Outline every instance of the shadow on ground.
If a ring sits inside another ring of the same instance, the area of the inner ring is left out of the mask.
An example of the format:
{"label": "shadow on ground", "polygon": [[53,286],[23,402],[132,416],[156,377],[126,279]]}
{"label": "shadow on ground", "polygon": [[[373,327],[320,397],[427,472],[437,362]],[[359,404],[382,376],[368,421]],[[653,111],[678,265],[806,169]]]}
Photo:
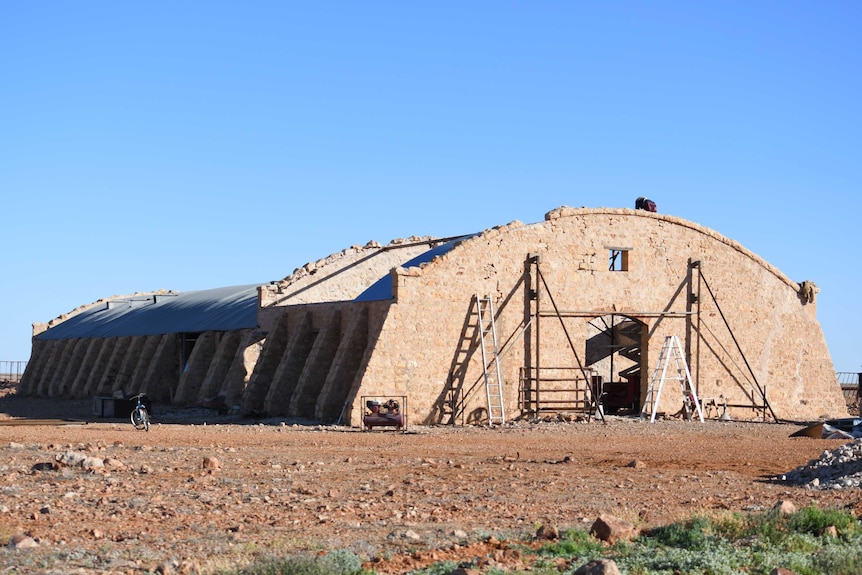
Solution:
{"label": "shadow on ground", "polygon": [[[21,397],[16,394],[14,384],[3,384],[0,388],[0,425],[50,424],[121,423],[130,423],[129,417],[101,417],[93,399],[76,399],[28,397]],[[318,421],[296,418],[284,418],[268,416],[226,415],[220,414],[218,410],[196,407],[178,407],[165,404],[153,404],[151,411],[152,423],[201,425],[206,424],[255,425],[289,425],[312,426],[319,425]]]}

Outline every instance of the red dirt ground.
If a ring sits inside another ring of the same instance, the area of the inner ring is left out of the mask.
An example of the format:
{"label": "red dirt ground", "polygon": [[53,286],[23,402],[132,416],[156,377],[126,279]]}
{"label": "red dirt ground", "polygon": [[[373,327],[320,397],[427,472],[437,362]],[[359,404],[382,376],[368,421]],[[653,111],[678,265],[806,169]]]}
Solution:
{"label": "red dirt ground", "polygon": [[[39,543],[37,548],[8,550],[0,556],[0,569],[32,564],[37,573],[83,573],[205,572],[241,564],[263,555],[350,548],[381,572],[401,573],[444,558],[458,561],[491,554],[499,565],[519,565],[520,555],[496,540],[534,534],[539,525],[588,528],[600,512],[613,514],[643,528],[720,510],[753,511],[771,508],[780,499],[800,505],[843,506],[862,512],[862,491],[811,491],[770,481],[845,441],[789,437],[803,424],[661,421],[651,424],[633,418],[611,417],[607,421],[514,423],[497,429],[470,427],[412,427],[405,432],[294,425],[274,419],[258,422],[227,418],[203,411],[170,412],[157,406],[151,431],[137,431],[125,420],[94,419],[90,403],[24,399],[11,394],[0,399],[0,541],[24,533]],[[71,450],[105,463],[90,471],[79,465],[58,466],[56,458]],[[44,421],[50,418],[72,418],[80,423]]]}

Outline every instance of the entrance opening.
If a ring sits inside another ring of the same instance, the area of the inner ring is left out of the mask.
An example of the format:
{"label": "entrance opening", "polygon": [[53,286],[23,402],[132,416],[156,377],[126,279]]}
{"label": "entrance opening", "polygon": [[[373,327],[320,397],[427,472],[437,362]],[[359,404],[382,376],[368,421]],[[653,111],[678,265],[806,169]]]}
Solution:
{"label": "entrance opening", "polygon": [[645,325],[641,322],[625,316],[612,314],[595,318],[588,322],[585,356],[585,367],[592,369],[593,389],[607,413],[639,413],[640,402],[642,347]]}
{"label": "entrance opening", "polygon": [[201,334],[199,333],[185,332],[187,333],[181,333],[180,350],[180,364],[183,371],[187,368],[187,363],[191,355],[197,341]]}

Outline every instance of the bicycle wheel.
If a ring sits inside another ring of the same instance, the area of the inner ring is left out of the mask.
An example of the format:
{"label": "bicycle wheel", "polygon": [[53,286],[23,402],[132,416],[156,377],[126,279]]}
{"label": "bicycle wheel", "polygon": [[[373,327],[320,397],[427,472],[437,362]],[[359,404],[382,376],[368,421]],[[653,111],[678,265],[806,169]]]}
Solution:
{"label": "bicycle wheel", "polygon": [[144,429],[148,431],[149,429],[149,419],[148,414],[145,408],[141,407],[137,407],[132,411],[131,416],[131,421],[135,428],[139,430]]}

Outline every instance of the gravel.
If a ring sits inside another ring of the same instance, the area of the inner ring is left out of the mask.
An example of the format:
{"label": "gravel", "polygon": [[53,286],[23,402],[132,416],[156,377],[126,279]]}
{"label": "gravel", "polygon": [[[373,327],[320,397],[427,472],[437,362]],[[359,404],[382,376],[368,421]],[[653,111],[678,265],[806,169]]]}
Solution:
{"label": "gravel", "polygon": [[799,485],[812,490],[821,490],[858,489],[862,488],[862,439],[857,439],[851,442],[830,450],[824,451],[820,457],[781,476],[781,481],[795,485]]}

